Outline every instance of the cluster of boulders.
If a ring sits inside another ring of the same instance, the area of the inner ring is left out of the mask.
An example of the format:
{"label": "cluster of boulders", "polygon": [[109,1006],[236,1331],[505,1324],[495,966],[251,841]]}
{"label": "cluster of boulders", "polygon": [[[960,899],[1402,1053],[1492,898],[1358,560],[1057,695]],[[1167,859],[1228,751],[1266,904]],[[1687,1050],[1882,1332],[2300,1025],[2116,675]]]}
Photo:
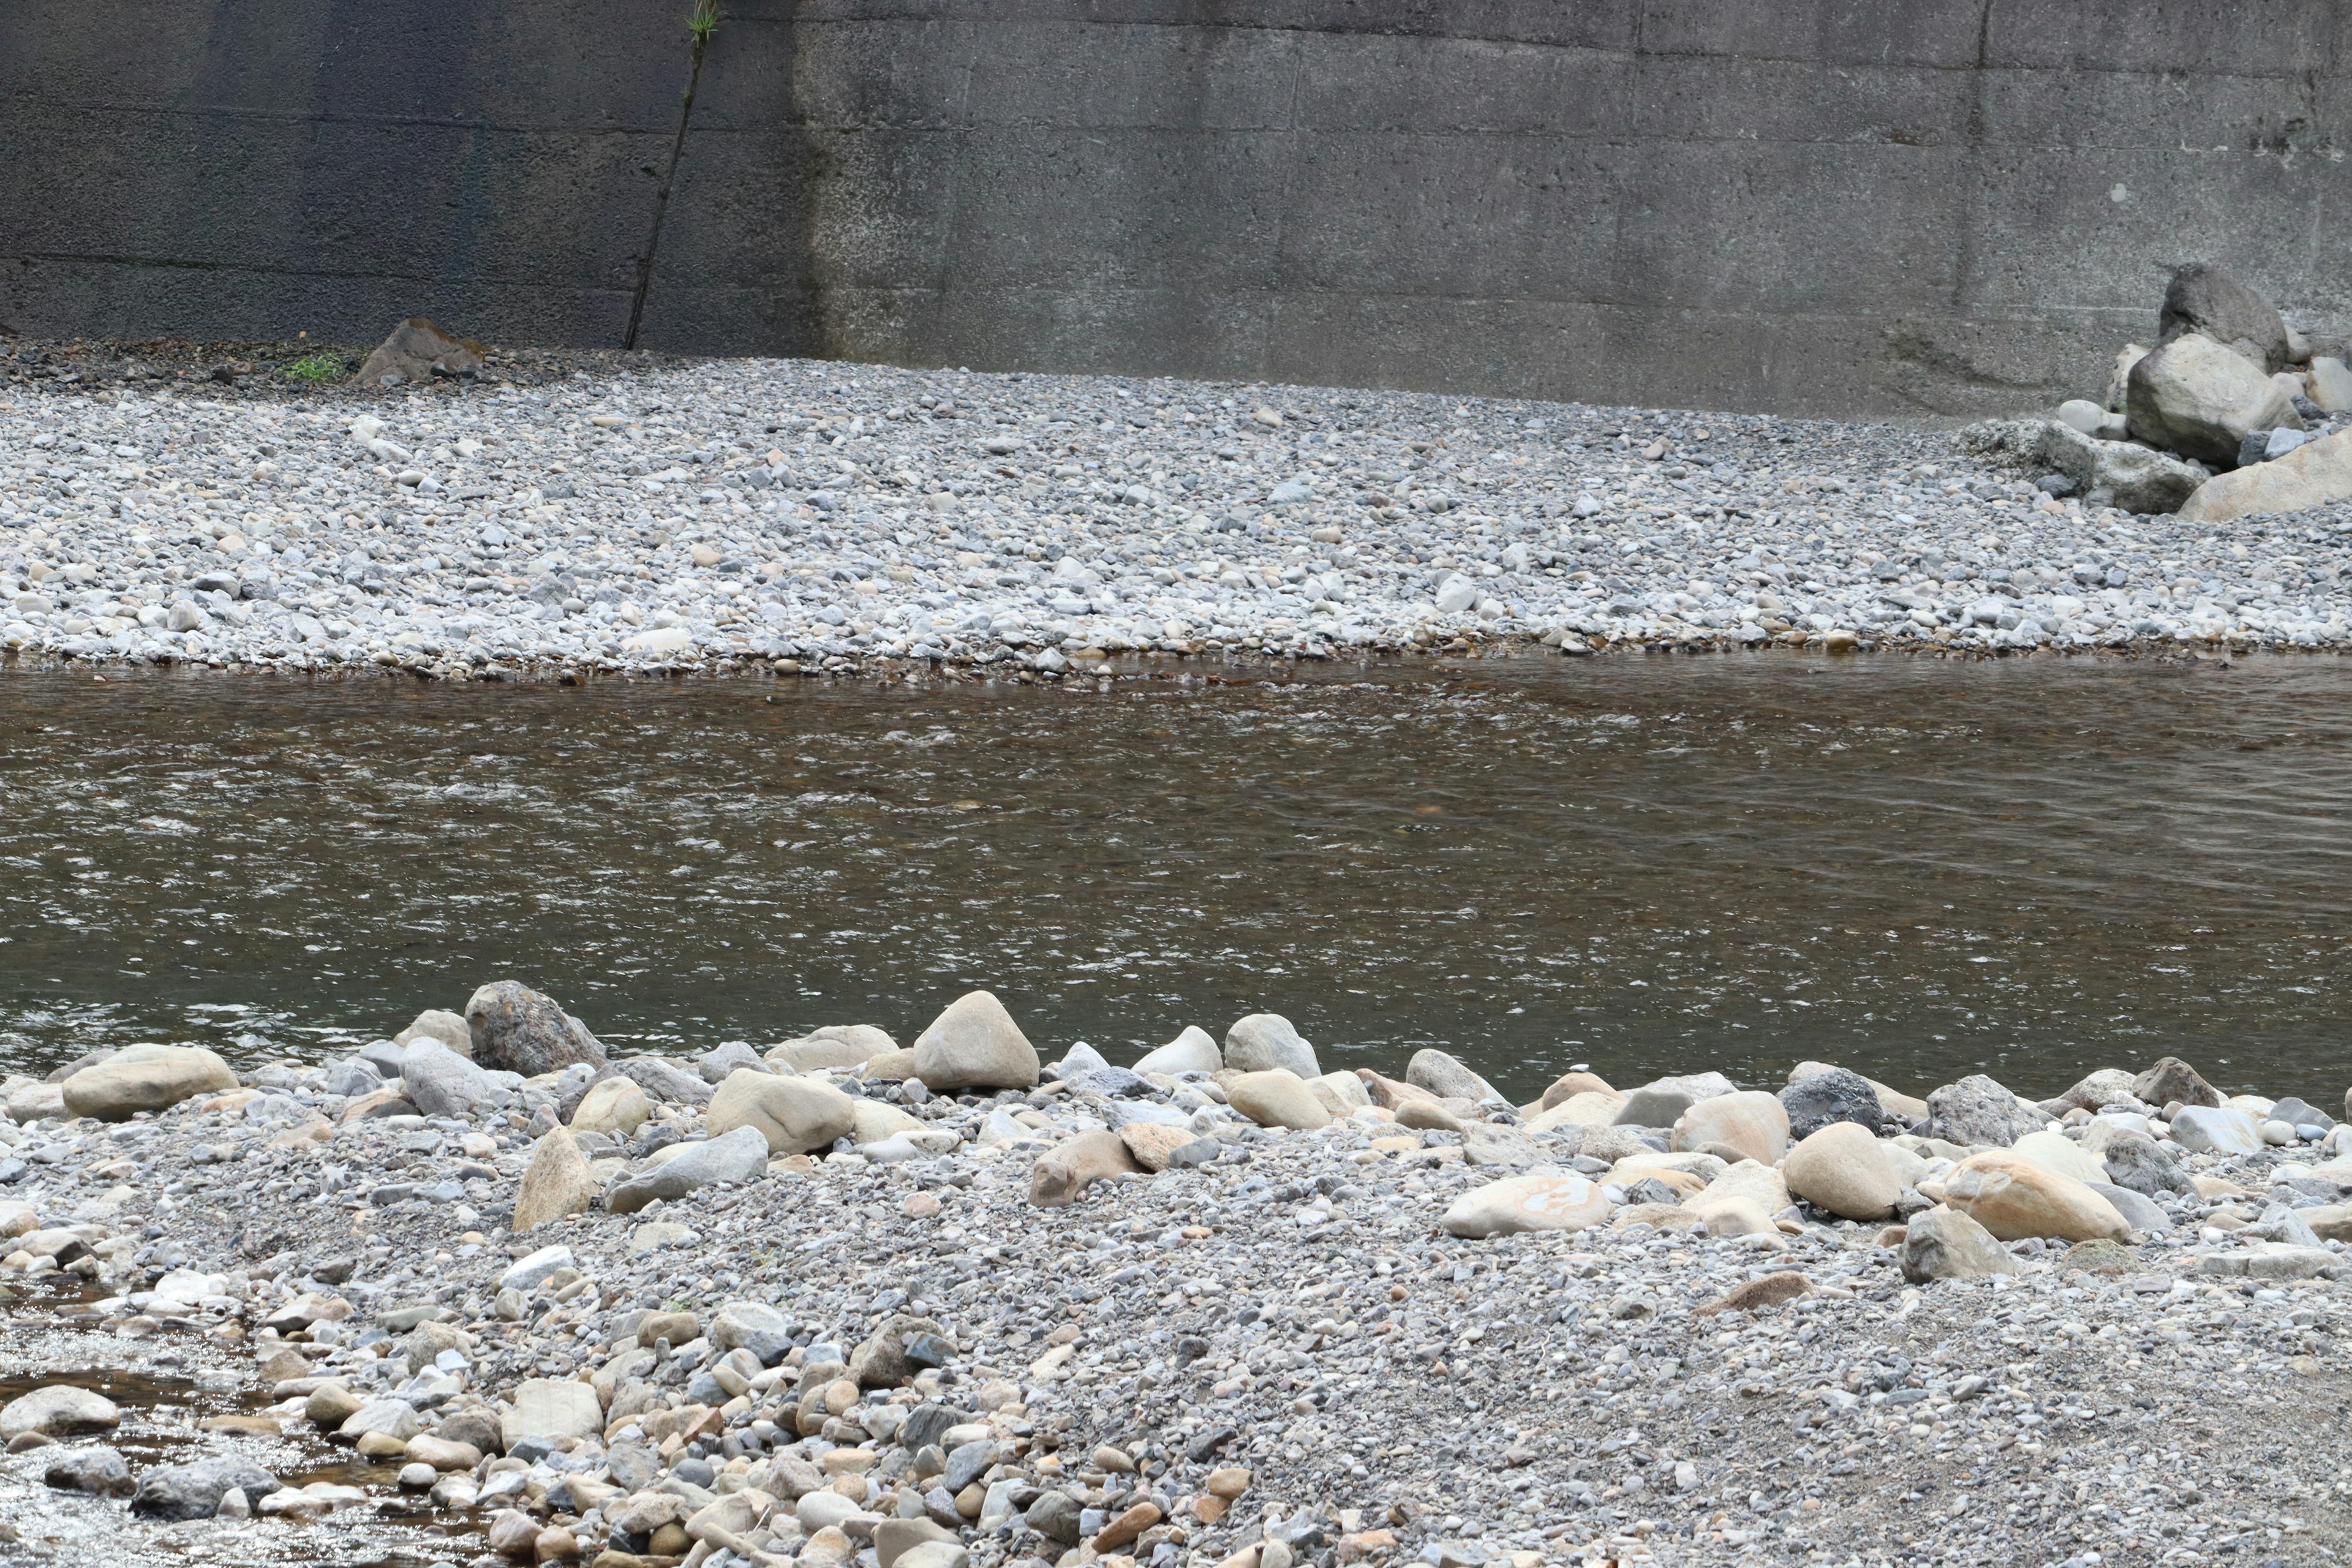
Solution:
{"label": "cluster of boulders", "polygon": [[[1259,1150],[1326,1151],[1330,1173],[1298,1190],[1297,1236],[1328,1233],[1378,1171],[1405,1173],[1385,1203],[1398,1237],[1458,1247],[1559,1232],[1710,1239],[1764,1264],[1696,1313],[1769,1310],[1817,1287],[1770,1258],[1838,1227],[1912,1282],[2006,1279],[2053,1259],[2110,1276],[2143,1248],[2187,1276],[2249,1290],[2352,1278],[2352,1128],[2300,1100],[2223,1094],[2181,1059],[2096,1073],[2039,1102],[1978,1074],[1915,1097],[1843,1068],[1805,1062],[1769,1092],[1705,1071],[1621,1089],[1580,1068],[1521,1105],[1444,1051],[1418,1051],[1402,1074],[1323,1070],[1314,1046],[1278,1014],[1250,1014],[1217,1038],[1194,1026],[1125,1068],[1080,1043],[1048,1063],[990,992],[955,1000],[907,1047],[873,1026],[833,1026],[761,1050],[731,1041],[692,1059],[608,1057],[594,1035],[549,997],[503,980],[331,1064],[234,1070],[210,1051],[146,1045],[0,1086],[19,1191],[62,1166],[184,1185],[220,1161],[272,1155],[292,1211],[352,1221],[243,1245],[275,1258],[189,1258],[172,1241],[219,1219],[197,1192],[134,1205],[127,1184],[62,1216],[40,1200],[0,1201],[0,1279],[73,1274],[115,1292],[83,1310],[124,1337],[218,1322],[250,1336],[273,1404],[244,1421],[315,1430],[397,1473],[397,1487],[479,1519],[490,1559],[693,1568],[963,1568],[971,1553],[1045,1563],[1274,1568],[1334,1551],[1325,1521],[1276,1513],[1233,1554],[1194,1556],[1255,1481],[1221,1454],[1234,1429],[1209,1424],[1160,1451],[1055,1453],[1036,1418],[1081,1348],[1078,1323],[1034,1330],[1025,1378],[974,1367],[973,1337],[928,1300],[862,1294],[855,1333],[812,1324],[793,1275],[696,1308],[652,1281],[698,1268],[663,1261],[754,1181],[926,1171],[870,1216],[875,1226],[938,1223],[940,1240],[1003,1261],[1034,1220],[1161,1175],[1212,1194]],[[143,1518],[322,1517],[365,1496],[337,1481],[291,1486],[234,1453],[133,1473],[116,1449],[72,1443],[121,1420],[103,1395],[58,1384],[0,1407],[0,1436],[16,1451],[48,1446],[51,1486],[120,1498]],[[801,1232],[805,1200],[761,1199],[761,1245],[833,1249],[857,1238]],[[1026,1205],[954,1209],[974,1165],[1025,1170]],[[1375,1521],[1349,1526],[1340,1561],[1381,1555],[1398,1539]],[[1211,1342],[1169,1329],[1161,1380],[1210,1354]],[[410,1227],[424,1251],[353,1254],[375,1224]],[[603,1216],[633,1215],[625,1253],[592,1236]],[[1211,1226],[1156,1231],[1149,1251],[1171,1256]],[[455,1161],[447,1179],[355,1164],[415,1165]],[[253,1128],[253,1154],[223,1139],[223,1121]],[[1338,1319],[1312,1326],[1315,1345],[1349,1336]],[[1239,1374],[1199,1389],[1203,1401],[1247,1384]],[[1412,1172],[1462,1179],[1432,1192]]]}
{"label": "cluster of boulders", "polygon": [[2352,438],[2342,432],[2342,416],[2352,412],[2352,374],[2340,344],[2316,344],[2288,325],[2268,299],[2216,267],[2194,263],[2177,271],[2162,300],[2156,347],[2130,343],[2117,353],[2103,402],[2074,399],[2060,405],[2056,419],[2039,427],[2035,457],[2053,471],[2042,481],[2043,489],[2142,513],[2179,512],[2189,521],[2219,521],[2253,514],[2290,511],[2352,498]]}

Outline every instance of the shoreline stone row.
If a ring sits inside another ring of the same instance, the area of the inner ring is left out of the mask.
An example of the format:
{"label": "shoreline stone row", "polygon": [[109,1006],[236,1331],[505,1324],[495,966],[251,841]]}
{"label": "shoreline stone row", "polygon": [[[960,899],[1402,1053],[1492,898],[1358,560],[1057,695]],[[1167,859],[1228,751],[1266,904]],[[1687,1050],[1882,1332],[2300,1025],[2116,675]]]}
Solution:
{"label": "shoreline stone row", "polygon": [[[1865,1550],[1929,1461],[1954,1483],[2118,1496],[2212,1465],[2202,1503],[1972,1512],[1967,1490],[1937,1506],[1948,1555],[1969,1562],[2287,1540],[2314,1526],[2303,1457],[2273,1463],[2267,1490],[2234,1468],[2252,1434],[2210,1421],[2236,1373],[2339,1354],[2352,1272],[2352,1128],[2302,1100],[2222,1094],[2182,1059],[2095,1073],[2040,1101],[1979,1074],[1913,1096],[1832,1064],[1802,1063],[1769,1091],[1700,1071],[1621,1089],[1578,1070],[1521,1105],[1444,1052],[1417,1052],[1401,1074],[1329,1070],[1286,1018],[1253,1013],[1217,1037],[1192,1026],[1128,1068],[1077,1042],[1049,1063],[991,993],[960,997],[907,1047],[869,1025],[830,1026],[773,1046],[617,1060],[552,998],[504,980],[333,1063],[232,1065],[199,1047],[142,1045],[0,1086],[0,1289],[81,1284],[60,1321],[128,1359],[183,1339],[204,1346],[259,1405],[209,1430],[213,1453],[136,1470],[104,1438],[123,1415],[105,1395],[65,1379],[0,1405],[0,1484],[37,1473],[53,1496],[177,1530],[299,1531],[409,1497],[463,1535],[471,1561],[704,1568],[1270,1567],[1415,1561],[1437,1567]],[[279,1485],[303,1445],[348,1447],[378,1479]]]}
{"label": "shoreline stone row", "polygon": [[796,362],[732,360],[559,384],[320,405],[127,393],[0,396],[0,646],[24,660],[331,671],[383,667],[446,679],[719,668],[846,673],[920,668],[1045,679],[1180,657],[1365,658],[1498,645],[1581,654],[1627,647],[2004,651],[2346,647],[2352,507],[2201,521],[2052,497],[2044,425],[1988,425],[1965,431],[1310,388],[912,371]]}

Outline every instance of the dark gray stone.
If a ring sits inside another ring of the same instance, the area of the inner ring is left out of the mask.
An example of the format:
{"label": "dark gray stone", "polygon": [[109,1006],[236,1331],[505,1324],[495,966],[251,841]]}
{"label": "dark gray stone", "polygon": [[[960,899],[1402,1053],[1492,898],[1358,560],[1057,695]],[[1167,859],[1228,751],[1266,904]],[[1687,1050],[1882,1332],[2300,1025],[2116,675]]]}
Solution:
{"label": "dark gray stone", "polygon": [[2208,263],[2191,263],[2177,269],[2168,287],[2159,313],[2159,341],[2168,341],[2189,331],[2200,332],[2240,353],[2268,374],[2282,370],[2288,362],[2287,330],[2277,310],[2267,299],[2227,272]]}
{"label": "dark gray stone", "polygon": [[1851,1121],[1877,1135],[1885,1118],[1876,1092],[1868,1080],[1846,1068],[1832,1068],[1783,1087],[1778,1095],[1790,1118],[1790,1138],[1796,1142],[1832,1123]]}
{"label": "dark gray stone", "polygon": [[109,1497],[130,1496],[136,1489],[122,1455],[112,1447],[101,1446],[64,1450],[48,1459],[44,1474],[45,1485],[56,1489],[77,1491]]}
{"label": "dark gray stone", "polygon": [[987,1470],[995,1460],[995,1446],[985,1438],[961,1445],[948,1453],[946,1466],[940,1483],[951,1493],[960,1492]]}
{"label": "dark gray stone", "polygon": [[946,1430],[971,1420],[971,1413],[958,1407],[938,1403],[927,1403],[915,1407],[901,1428],[898,1440],[908,1451],[917,1451],[925,1447],[938,1445]]}
{"label": "dark gray stone", "polygon": [[231,1489],[241,1489],[250,1504],[278,1489],[271,1474],[247,1460],[232,1456],[217,1456],[184,1464],[149,1469],[140,1479],[129,1507],[133,1514],[169,1522],[214,1517],[223,1495]]}
{"label": "dark gray stone", "polygon": [[1025,1521],[1031,1529],[1060,1546],[1074,1547],[1079,1542],[1081,1507],[1076,1499],[1060,1490],[1045,1490],[1032,1502],[1025,1513]]}
{"label": "dark gray stone", "polygon": [[2176,1151],[2143,1134],[2126,1132],[2113,1136],[2099,1153],[2114,1184],[2148,1197],[2186,1189],[2189,1184],[2189,1173]]}

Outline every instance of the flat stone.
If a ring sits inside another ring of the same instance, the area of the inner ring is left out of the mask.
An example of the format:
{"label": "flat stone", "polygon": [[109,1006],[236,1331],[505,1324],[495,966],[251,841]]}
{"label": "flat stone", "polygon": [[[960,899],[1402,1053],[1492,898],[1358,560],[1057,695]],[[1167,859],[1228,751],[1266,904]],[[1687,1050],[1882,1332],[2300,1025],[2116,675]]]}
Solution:
{"label": "flat stone", "polygon": [[1594,1184],[1582,1176],[1564,1174],[1531,1174],[1507,1178],[1466,1191],[1449,1206],[1440,1224],[1451,1235],[1475,1239],[1534,1230],[1581,1230],[1608,1222],[1613,1205]]}
{"label": "flat stone", "polygon": [[2184,1106],[2174,1117],[2170,1124],[2172,1141],[2188,1152],[2228,1155],[2247,1155],[2260,1152],[2265,1146],[2254,1119],[2242,1112],[2205,1106]]}
{"label": "flat stone", "polygon": [[674,1202],[704,1186],[718,1183],[742,1183],[764,1173],[771,1152],[766,1134],[755,1126],[745,1125],[691,1146],[687,1152],[639,1174],[624,1177],[606,1191],[604,1201],[609,1213],[636,1213],[656,1200]]}
{"label": "flat stone", "polygon": [[1333,1116],[1305,1081],[1286,1069],[1240,1072],[1228,1078],[1223,1085],[1233,1109],[1260,1125],[1313,1131],[1329,1125]]}
{"label": "flat stone", "polygon": [[593,1387],[584,1382],[531,1377],[516,1384],[509,1405],[499,1413],[500,1447],[509,1450],[529,1438],[591,1437],[600,1436],[604,1426],[603,1410]]}
{"label": "flat stone", "polygon": [[138,1043],[65,1079],[59,1093],[63,1108],[70,1115],[109,1121],[126,1121],[142,1111],[158,1111],[199,1095],[234,1090],[239,1087],[235,1073],[216,1053],[198,1047]]}
{"label": "flat stone", "polygon": [[111,1401],[95,1392],[70,1384],[58,1384],[33,1390],[0,1407],[0,1443],[28,1434],[57,1437],[111,1429],[120,1424],[120,1410]]}

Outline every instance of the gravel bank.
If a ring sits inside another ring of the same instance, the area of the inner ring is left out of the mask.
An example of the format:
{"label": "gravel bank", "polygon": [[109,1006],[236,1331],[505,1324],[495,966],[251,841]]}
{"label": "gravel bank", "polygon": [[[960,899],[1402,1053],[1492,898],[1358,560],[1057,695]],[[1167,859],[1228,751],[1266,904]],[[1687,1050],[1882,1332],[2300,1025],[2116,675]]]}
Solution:
{"label": "gravel bank", "polygon": [[[46,1549],[328,1553],[408,1512],[409,1550],[428,1559],[603,1562],[606,1568],[1653,1562],[2333,1563],[2351,1528],[2336,1414],[2352,1387],[2352,1133],[2297,1102],[2217,1099],[2190,1068],[2098,1075],[2032,1108],[1979,1078],[1924,1100],[1810,1064],[1778,1097],[1730,1089],[1713,1074],[1621,1092],[1572,1074],[1540,1105],[1486,1098],[1481,1079],[1424,1052],[1402,1081],[1314,1072],[1307,1042],[1257,1015],[1223,1049],[1190,1030],[1139,1072],[1108,1067],[1082,1046],[1041,1070],[994,1004],[967,998],[902,1052],[877,1030],[521,1077],[465,1062],[591,1048],[551,1005],[515,988],[322,1068],[268,1063],[232,1076],[208,1052],[89,1063],[59,1084],[6,1084],[0,1126],[12,1334],[80,1335],[90,1360],[193,1378],[245,1424],[177,1419],[178,1450],[125,1467],[126,1503],[41,1501],[41,1478],[106,1475],[104,1411],[0,1459],[0,1489],[38,1520],[65,1510],[85,1522]],[[1014,1081],[936,1093],[907,1072]],[[303,1488],[333,1433],[343,1467]]]}
{"label": "gravel bank", "polygon": [[2343,644],[2352,521],[2332,511],[2204,526],[2048,500],[1990,434],[1282,387],[731,361],[379,394],[220,395],[131,381],[87,394],[52,379],[0,388],[0,643],[28,656],[320,668],[374,662],[455,679],[538,671],[726,665],[846,670],[900,659],[1065,671],[1106,657],[1245,651],[1308,658],[1524,638],[1574,653],[1621,645],[2014,648]]}

